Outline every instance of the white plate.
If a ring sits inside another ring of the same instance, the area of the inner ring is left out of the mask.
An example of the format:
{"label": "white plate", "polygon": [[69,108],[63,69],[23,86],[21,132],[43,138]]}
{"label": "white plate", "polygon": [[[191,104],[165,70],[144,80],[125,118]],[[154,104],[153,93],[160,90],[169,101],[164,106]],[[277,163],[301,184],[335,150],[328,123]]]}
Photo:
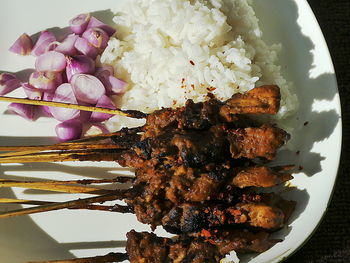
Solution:
{"label": "white plate", "polygon": [[[283,194],[299,202],[290,227],[277,233],[285,240],[268,251],[251,259],[251,262],[277,262],[288,256],[304,243],[316,228],[327,208],[336,177],[341,147],[341,114],[339,98],[333,65],[323,36],[315,18],[306,0],[265,0],[255,2],[255,8],[268,43],[282,43],[284,48],[281,54],[281,63],[287,79],[293,81],[300,99],[301,107],[297,115],[291,122],[296,131],[293,141],[294,149],[282,153],[284,163],[295,163],[304,167],[303,171],[296,175],[292,182],[298,189]],[[82,211],[59,211],[25,217],[1,220],[0,225],[0,262],[15,263],[31,260],[40,260],[89,256],[123,250],[125,233],[131,229],[142,230],[149,228],[138,223],[133,216],[122,216],[109,213]],[[79,13],[105,10],[96,14],[110,19],[112,14],[108,9],[116,10],[120,1],[112,0],[97,1],[93,0],[76,1],[64,0],[57,1],[39,0],[32,1],[14,0],[4,0],[2,4],[0,20],[0,56],[0,70],[15,72],[33,66],[33,58],[22,58],[10,53],[6,50],[21,33],[33,34],[45,28],[66,26],[69,19]],[[83,163],[73,166],[58,164],[16,165],[0,166],[0,176],[6,178],[17,176],[66,179],[99,177],[111,177],[115,173],[122,173],[110,163],[87,164]],[[54,135],[52,119],[41,119],[33,124],[16,117],[4,114],[6,105],[0,103],[0,145],[43,143],[53,141],[49,137]],[[55,194],[37,194],[19,189],[10,190],[0,189],[0,196],[53,200],[66,200],[67,196]],[[299,156],[294,153],[300,151]]]}

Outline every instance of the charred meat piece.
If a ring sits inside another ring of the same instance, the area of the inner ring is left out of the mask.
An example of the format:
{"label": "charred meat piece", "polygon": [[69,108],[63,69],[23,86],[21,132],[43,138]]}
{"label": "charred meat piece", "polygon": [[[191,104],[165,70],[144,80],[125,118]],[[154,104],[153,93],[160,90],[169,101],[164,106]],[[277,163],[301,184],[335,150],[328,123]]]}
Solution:
{"label": "charred meat piece", "polygon": [[289,173],[285,171],[294,167],[292,166],[287,166],[281,167],[271,168],[264,166],[252,166],[254,167],[238,168],[236,170],[236,174],[228,185],[233,185],[242,188],[254,186],[257,187],[272,187],[290,180],[294,177]]}
{"label": "charred meat piece", "polygon": [[126,249],[129,259],[131,263],[156,263],[167,262],[167,257],[168,259],[170,245],[173,243],[171,239],[158,237],[154,234],[145,232],[141,233],[138,233],[133,230],[127,233],[127,242]]}
{"label": "charred meat piece", "polygon": [[[275,156],[280,147],[284,145],[290,138],[289,134],[283,130],[270,125],[264,125],[260,127],[254,127],[235,129],[230,129],[223,125],[215,125],[208,130],[195,132],[191,131],[175,130],[165,131],[154,138],[147,138],[134,144],[131,151],[122,154],[119,163],[124,166],[135,167],[142,167],[142,160],[148,160],[155,159],[157,163],[167,163],[171,166],[179,164],[183,164],[189,167],[200,167],[210,163],[221,163],[226,160],[244,158],[252,159],[257,158],[272,160]],[[136,157],[137,163],[135,164],[135,159]],[[133,158],[130,154],[134,154]]]}
{"label": "charred meat piece", "polygon": [[234,114],[275,114],[278,112],[280,105],[280,90],[278,86],[274,85],[266,85],[264,86],[257,87],[245,93],[241,94],[237,94],[233,95],[231,99],[227,100],[221,108],[219,113],[223,116],[228,116]]}
{"label": "charred meat piece", "polygon": [[167,128],[176,129],[189,130],[187,129],[202,130],[208,129],[211,126],[222,123],[231,123],[237,128],[250,126],[250,118],[238,116],[244,114],[277,114],[280,104],[280,91],[278,86],[271,85],[269,86],[263,86],[255,88],[250,91],[243,94],[236,94],[230,99],[225,102],[222,102],[212,97],[206,102],[195,103],[191,100],[188,100],[185,106],[175,109],[166,108],[155,112],[147,116],[147,120],[144,129],[143,139],[156,136]]}
{"label": "charred meat piece", "polygon": [[256,128],[247,128],[235,130],[228,130],[228,139],[230,143],[230,148],[231,154],[233,158],[240,158],[244,157],[246,158],[253,159],[258,157],[267,159],[268,160],[272,160],[275,158],[277,150],[289,140],[290,136],[288,133],[281,129],[268,125],[263,125],[262,127]]}
{"label": "charred meat piece", "polygon": [[[247,226],[271,230],[282,228],[287,220],[286,216],[280,208],[262,203],[246,203],[242,202],[235,205],[210,204],[206,203],[200,204],[196,203],[196,204],[185,203],[171,209],[167,215],[166,214],[162,220],[162,226],[168,231],[174,233],[191,233],[200,231],[203,229],[209,229],[221,226],[233,226],[243,224]],[[286,204],[288,206],[294,206],[293,202]]]}
{"label": "charred meat piece", "polygon": [[158,237],[155,234],[146,232],[138,233],[133,230],[127,233],[127,242],[126,249],[129,256],[130,263],[164,263],[168,262],[179,263],[209,263],[220,262],[222,256],[219,252],[216,246],[208,242],[204,242],[202,238],[181,237],[176,240]]}
{"label": "charred meat piece", "polygon": [[264,252],[281,240],[269,239],[269,233],[262,231],[254,232],[244,229],[216,229],[210,231],[204,230],[193,236],[180,236],[176,239],[165,238],[159,237],[152,233],[143,232],[139,233],[133,230],[127,233],[127,242],[126,249],[131,263],[219,263],[222,258],[227,254],[233,250],[239,253],[256,252]]}
{"label": "charred meat piece", "polygon": [[254,231],[243,228],[233,229],[235,228],[221,228],[219,229],[203,230],[195,235],[205,238],[206,242],[208,242],[214,245],[218,248],[220,254],[225,255],[229,253],[233,250],[238,253],[249,253],[253,252],[257,253],[261,253],[271,248],[271,247],[282,240],[270,239],[268,232],[260,230]]}
{"label": "charred meat piece", "polygon": [[[219,195],[228,192],[232,198],[235,193],[237,197],[243,193],[239,188],[250,187],[271,187],[287,181],[293,178],[289,173],[286,173],[284,167],[270,168],[263,166],[257,166],[236,168],[232,168],[233,164],[229,162],[220,165],[210,164],[200,168],[193,168],[183,165],[179,165],[171,167],[163,166],[146,166],[141,169],[136,169],[136,179],[133,186],[142,185],[144,194],[153,196],[163,194],[162,199],[170,201],[175,204],[180,204],[184,202],[200,202],[220,199]],[[150,199],[154,199],[154,197],[147,197]]]}

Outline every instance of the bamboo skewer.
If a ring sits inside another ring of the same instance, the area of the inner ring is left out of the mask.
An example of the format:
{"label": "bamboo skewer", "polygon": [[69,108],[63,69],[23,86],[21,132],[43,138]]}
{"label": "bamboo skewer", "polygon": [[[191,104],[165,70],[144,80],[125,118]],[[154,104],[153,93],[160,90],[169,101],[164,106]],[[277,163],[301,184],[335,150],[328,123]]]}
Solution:
{"label": "bamboo skewer", "polygon": [[[42,151],[55,150],[60,150],[89,149],[108,149],[109,147],[113,149],[120,149],[124,147],[116,144],[112,145],[107,145],[102,143],[96,144],[89,143],[92,141],[96,141],[108,139],[114,136],[126,136],[129,134],[135,134],[142,131],[142,127],[138,127],[134,128],[127,129],[127,133],[123,130],[111,133],[98,135],[67,142],[51,145],[45,145],[23,146],[0,146],[0,152],[9,152],[13,151],[17,153],[26,154]],[[0,157],[5,155],[11,156],[7,153],[3,154],[0,154]]]}
{"label": "bamboo skewer", "polygon": [[126,183],[126,182],[134,180],[134,178],[133,177],[123,176],[119,176],[111,179],[90,179],[76,180],[64,181],[52,180],[36,182],[32,181],[20,181],[4,179],[0,179],[0,187],[15,187],[17,183],[22,184],[26,184],[39,183],[43,185],[59,185],[76,184],[80,184],[84,185],[93,184],[114,183]]}
{"label": "bamboo skewer", "polygon": [[0,199],[0,204],[19,204],[36,205],[45,205],[50,203],[52,202],[44,201],[27,200],[19,199],[1,198]]}
{"label": "bamboo skewer", "polygon": [[[131,207],[123,205],[120,205],[116,204],[112,206],[98,205],[92,205],[91,204],[87,205],[68,208],[71,209],[82,209],[100,211],[114,212],[123,213],[132,213],[133,211]],[[0,198],[0,204],[13,204],[34,205],[43,205],[56,204],[57,202],[46,201],[28,200],[18,199]]]}
{"label": "bamboo skewer", "polygon": [[81,184],[85,185],[90,184],[115,183],[125,183],[134,179],[130,177],[126,177],[120,176],[122,177],[117,177],[113,179],[89,180],[65,181],[21,181],[0,179],[0,188],[7,187],[17,187],[31,189],[51,191],[58,192],[70,193],[70,194],[74,193],[91,194],[105,194],[113,192],[113,190],[100,189],[94,187],[80,186],[72,185],[75,184]]}
{"label": "bamboo skewer", "polygon": [[56,184],[48,184],[41,182],[21,182],[17,181],[13,182],[10,181],[6,182],[0,182],[0,188],[5,187],[16,187],[30,189],[49,191],[65,193],[74,194],[80,193],[85,194],[105,194],[113,192],[112,190],[99,189],[99,188],[83,186],[68,185]]}
{"label": "bamboo skewer", "polygon": [[[2,146],[0,147],[0,151],[13,151],[20,152],[24,153],[24,152],[28,151],[29,153],[38,151],[59,150],[74,150],[79,149],[77,150],[84,149],[122,149],[124,148],[119,145],[115,145],[97,144],[62,144],[63,145],[58,144],[56,145],[50,145],[28,146]],[[2,156],[5,154],[1,154],[0,156]]]}
{"label": "bamboo skewer", "polygon": [[94,197],[64,202],[58,203],[49,204],[31,208],[27,208],[11,211],[5,212],[1,212],[0,214],[0,218],[6,218],[18,216],[44,212],[63,209],[76,207],[80,207],[92,204],[93,203],[100,203],[108,201],[119,200],[117,199],[123,198],[123,193],[124,195],[125,191],[114,191],[114,193],[110,193],[105,195]]}
{"label": "bamboo skewer", "polygon": [[25,155],[0,157],[0,163],[19,163],[52,162],[56,162],[79,161],[112,161],[116,160],[117,154],[110,151],[114,149],[103,149],[106,151],[98,151],[90,152],[86,150],[75,151],[65,152],[51,152],[37,153]]}
{"label": "bamboo skewer", "polygon": [[129,258],[127,254],[125,253],[109,253],[108,255],[102,256],[90,257],[86,258],[61,260],[48,261],[44,261],[26,262],[29,263],[104,263],[117,262],[121,262],[128,259]]}
{"label": "bamboo skewer", "polygon": [[68,145],[59,145],[37,146],[23,146],[17,147],[20,151],[16,151],[14,146],[10,146],[0,147],[0,151],[3,150],[14,151],[9,153],[0,154],[0,158],[5,158],[9,157],[22,156],[38,153],[45,151],[51,151],[49,150],[58,151],[65,151],[70,152],[73,150],[123,150],[128,149],[128,148],[122,145],[114,144],[72,144]]}
{"label": "bamboo skewer", "polygon": [[67,103],[52,102],[46,101],[36,100],[17,98],[0,96],[0,101],[7,102],[13,102],[17,103],[34,105],[45,106],[57,107],[73,109],[81,110],[86,111],[97,112],[123,116],[140,119],[144,118],[148,115],[146,114],[138,111],[126,110],[115,110],[106,108],[87,106],[73,104]]}

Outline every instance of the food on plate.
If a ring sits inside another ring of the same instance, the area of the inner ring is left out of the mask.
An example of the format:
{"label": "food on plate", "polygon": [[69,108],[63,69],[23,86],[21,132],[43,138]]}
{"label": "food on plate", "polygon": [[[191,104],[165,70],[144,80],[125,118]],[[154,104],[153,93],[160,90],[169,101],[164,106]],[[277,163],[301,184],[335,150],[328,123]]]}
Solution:
{"label": "food on plate", "polygon": [[[180,235],[175,239],[162,238],[150,233],[128,232],[127,254],[114,253],[88,260],[92,262],[121,261],[128,258],[131,262],[218,262],[234,249],[237,253],[264,252],[281,240],[272,239],[271,234],[287,225],[296,203],[285,199],[275,193],[260,193],[292,179],[293,165],[275,166],[271,165],[278,152],[290,139],[290,134],[273,123],[292,114],[298,107],[296,98],[277,64],[278,45],[269,46],[264,42],[253,10],[246,0],[151,1],[133,0],[114,19],[116,30],[87,14],[78,15],[69,22],[72,33],[59,43],[50,31],[43,31],[30,51],[37,56],[36,70],[24,86],[28,99],[73,103],[55,108],[50,102],[44,103],[46,111],[61,122],[55,129],[60,140],[78,140],[47,146],[0,147],[0,163],[62,161],[112,161],[135,171],[135,178],[116,177],[114,183],[132,183],[127,190],[110,190],[87,187],[86,184],[107,182],[102,180],[66,182],[27,182],[28,187],[56,191],[93,194],[97,196],[60,203],[25,200],[21,202],[39,206],[0,213],[0,218],[63,209],[86,209],[135,214],[140,222],[151,226],[152,230],[162,227],[170,233]],[[85,121],[103,126],[97,129],[104,132],[103,122],[111,132],[80,139]],[[28,105],[16,104],[11,108],[28,119],[34,119]],[[104,113],[90,113],[90,106],[115,109],[116,116]],[[15,45],[23,45],[24,52],[17,48],[15,53],[28,53],[29,44],[18,40]],[[124,116],[135,118],[144,118],[143,123],[131,128],[133,120]],[[26,186],[21,182],[8,182],[13,186]],[[11,91],[17,88],[6,84],[4,90]],[[103,205],[105,201],[115,201],[113,206]],[[87,106],[84,111],[79,108],[77,104]]]}
{"label": "food on plate", "polygon": [[[227,248],[234,248],[233,244],[239,245],[239,251],[254,251],[249,243],[237,242],[236,234],[247,241],[252,236],[265,246],[255,246],[256,251],[262,251],[278,241],[269,240],[269,233],[286,226],[296,202],[285,200],[276,194],[258,194],[251,187],[271,187],[286,182],[293,178],[289,172],[293,166],[268,167],[267,162],[273,160],[279,148],[289,140],[289,134],[278,127],[255,120],[250,116],[277,113],[280,105],[280,95],[278,86],[261,86],[242,94],[236,94],[223,103],[213,97],[204,102],[194,103],[191,99],[182,107],[174,109],[166,108],[147,115],[145,126],[130,129],[126,128],[118,132],[107,135],[93,137],[55,146],[32,148],[32,152],[28,152],[29,148],[7,155],[0,155],[0,163],[19,162],[41,162],[49,160],[62,161],[115,161],[123,166],[135,169],[135,177],[132,181],[132,187],[124,190],[115,190],[96,198],[79,200],[62,204],[46,204],[42,207],[33,208],[1,213],[0,218],[67,208],[90,209],[124,213],[135,213],[139,221],[150,226],[154,229],[161,226],[170,233],[192,236],[200,236],[200,240],[219,246],[225,244],[214,257],[230,252]],[[97,206],[92,204],[109,200],[123,200],[127,205]],[[263,164],[256,163],[256,159],[260,159]],[[220,241],[212,237],[222,237]],[[258,230],[260,234],[254,237]],[[103,147],[94,148],[98,145]]]}
{"label": "food on plate", "polygon": [[[114,29],[98,20],[89,14],[82,14],[70,20],[70,28],[72,32],[58,41],[58,36],[47,30],[42,31],[34,45],[31,37],[24,33],[13,45],[9,50],[14,53],[24,56],[30,54],[37,57],[35,63],[35,70],[25,82],[20,81],[13,74],[1,73],[0,95],[5,95],[22,87],[26,97],[30,99],[88,105],[116,109],[113,96],[122,94],[125,90],[127,83],[115,77],[113,68],[107,65],[96,65],[96,57],[101,54],[106,47],[109,39],[115,33]],[[79,126],[89,126],[93,123],[98,123],[103,126],[102,122],[108,119],[113,115],[103,114],[92,114],[78,110],[70,110],[53,107],[32,106],[17,104],[11,104],[8,110],[28,120],[34,121],[43,114],[54,118],[60,122],[55,129],[57,137],[60,141],[66,141],[70,139],[79,139],[83,134],[83,127],[74,130],[74,136],[62,136],[62,134],[71,134],[71,128],[67,126],[65,122],[72,122]]]}
{"label": "food on plate", "polygon": [[[277,55],[281,45],[269,45],[264,42],[254,11],[247,0],[232,0],[191,1],[185,0],[173,1],[153,0],[155,1],[135,0],[126,3],[116,15],[113,20],[117,26],[117,32],[111,39],[100,60],[104,64],[112,65],[117,75],[129,83],[126,91],[119,106],[126,109],[133,109],[145,112],[152,112],[163,107],[174,107],[183,106],[188,99],[192,99],[196,102],[205,100],[208,91],[214,94],[218,99],[223,101],[229,98],[235,93],[245,92],[257,86],[275,84],[281,88],[281,106],[277,115],[278,119],[286,117],[296,111],[297,105],[297,99],[293,92],[291,84],[286,81],[282,75]],[[116,116],[115,126],[118,125]]]}

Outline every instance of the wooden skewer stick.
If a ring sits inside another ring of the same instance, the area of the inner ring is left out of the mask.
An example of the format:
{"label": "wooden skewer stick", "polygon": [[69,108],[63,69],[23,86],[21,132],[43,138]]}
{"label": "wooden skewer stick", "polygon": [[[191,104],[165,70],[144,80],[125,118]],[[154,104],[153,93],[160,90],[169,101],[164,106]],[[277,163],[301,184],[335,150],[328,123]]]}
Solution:
{"label": "wooden skewer stick", "polygon": [[134,177],[124,176],[120,176],[110,179],[86,179],[80,180],[60,181],[56,180],[40,181],[20,181],[4,179],[0,179],[0,187],[15,187],[17,183],[25,185],[26,184],[40,183],[42,185],[59,185],[76,184],[80,184],[84,185],[93,184],[114,183],[126,183],[126,182],[134,180]]}
{"label": "wooden skewer stick", "polygon": [[[27,151],[30,153],[36,151],[60,150],[74,150],[79,149],[77,150],[88,149],[90,150],[95,149],[125,149],[121,146],[119,145],[93,144],[69,144],[65,145],[65,144],[61,145],[60,144],[56,145],[50,145],[28,146],[0,146],[0,151],[11,151],[22,152],[22,154]],[[3,156],[4,154],[0,155]]]}
{"label": "wooden skewer stick", "polygon": [[73,104],[67,103],[52,102],[46,101],[36,100],[17,98],[0,96],[0,101],[7,102],[13,102],[17,103],[34,105],[47,106],[74,109],[86,111],[97,112],[105,113],[115,115],[125,116],[128,117],[141,119],[146,117],[148,115],[146,114],[138,111],[128,110],[115,110],[106,108],[87,106]]}
{"label": "wooden skewer stick", "polygon": [[[0,146],[0,152],[2,151],[7,152],[11,151],[15,151],[17,156],[19,152],[23,155],[40,151],[57,150],[64,150],[71,149],[69,150],[80,149],[105,149],[109,148],[116,149],[122,149],[123,147],[117,144],[109,145],[105,143],[99,143],[93,144],[90,142],[95,141],[105,140],[115,136],[128,137],[128,135],[137,133],[142,131],[142,127],[137,127],[135,128],[125,129],[115,132],[106,134],[102,134],[98,135],[67,142],[51,145],[45,145],[23,146]],[[0,156],[4,156],[9,153],[0,154]]]}
{"label": "wooden skewer stick", "polygon": [[121,262],[128,259],[129,258],[127,254],[125,253],[110,253],[104,256],[91,257],[85,258],[76,259],[64,260],[45,261],[27,262],[30,263],[104,263],[117,262]]}
{"label": "wooden skewer stick", "polygon": [[[114,212],[123,213],[133,213],[133,209],[129,206],[121,205],[116,204],[112,206],[98,205],[92,205],[87,205],[68,208],[71,209],[82,209],[100,211]],[[45,201],[29,200],[18,199],[0,198],[0,204],[14,204],[35,205],[43,205],[54,204],[58,202]]]}
{"label": "wooden skewer stick", "polygon": [[42,201],[28,200],[18,199],[0,198],[0,203],[3,204],[19,204],[36,205],[45,205],[50,203],[52,202]]}
{"label": "wooden skewer stick", "polygon": [[106,151],[99,151],[91,152],[84,150],[79,151],[61,152],[48,152],[18,156],[0,157],[0,163],[19,163],[52,162],[56,162],[79,161],[115,161],[117,155],[107,149]]}
{"label": "wooden skewer stick", "polygon": [[30,189],[49,191],[65,193],[74,194],[78,193],[85,194],[99,194],[97,195],[103,194],[110,193],[113,191],[111,190],[99,189],[99,188],[83,186],[70,185],[54,184],[49,184],[41,182],[21,182],[17,181],[13,182],[7,181],[9,182],[0,182],[0,188],[7,187],[16,187]]}
{"label": "wooden skewer stick", "polygon": [[122,145],[114,144],[72,144],[70,145],[60,145],[38,146],[23,146],[17,147],[18,151],[14,149],[16,148],[15,147],[9,146],[0,147],[0,151],[4,150],[4,151],[8,150],[9,151],[15,151],[13,152],[0,154],[0,158],[12,157],[17,156],[21,156],[38,153],[44,151],[51,151],[49,150],[57,151],[61,151],[84,150],[124,150],[129,148]]}
{"label": "wooden skewer stick", "polygon": [[39,207],[27,208],[5,212],[1,212],[0,214],[0,218],[6,218],[37,213],[40,213],[50,211],[63,209],[82,206],[87,205],[94,203],[100,203],[108,201],[119,200],[117,199],[123,198],[123,193],[124,195],[125,191],[114,191],[114,193],[106,194],[106,195],[76,200],[64,202],[38,206]]}

